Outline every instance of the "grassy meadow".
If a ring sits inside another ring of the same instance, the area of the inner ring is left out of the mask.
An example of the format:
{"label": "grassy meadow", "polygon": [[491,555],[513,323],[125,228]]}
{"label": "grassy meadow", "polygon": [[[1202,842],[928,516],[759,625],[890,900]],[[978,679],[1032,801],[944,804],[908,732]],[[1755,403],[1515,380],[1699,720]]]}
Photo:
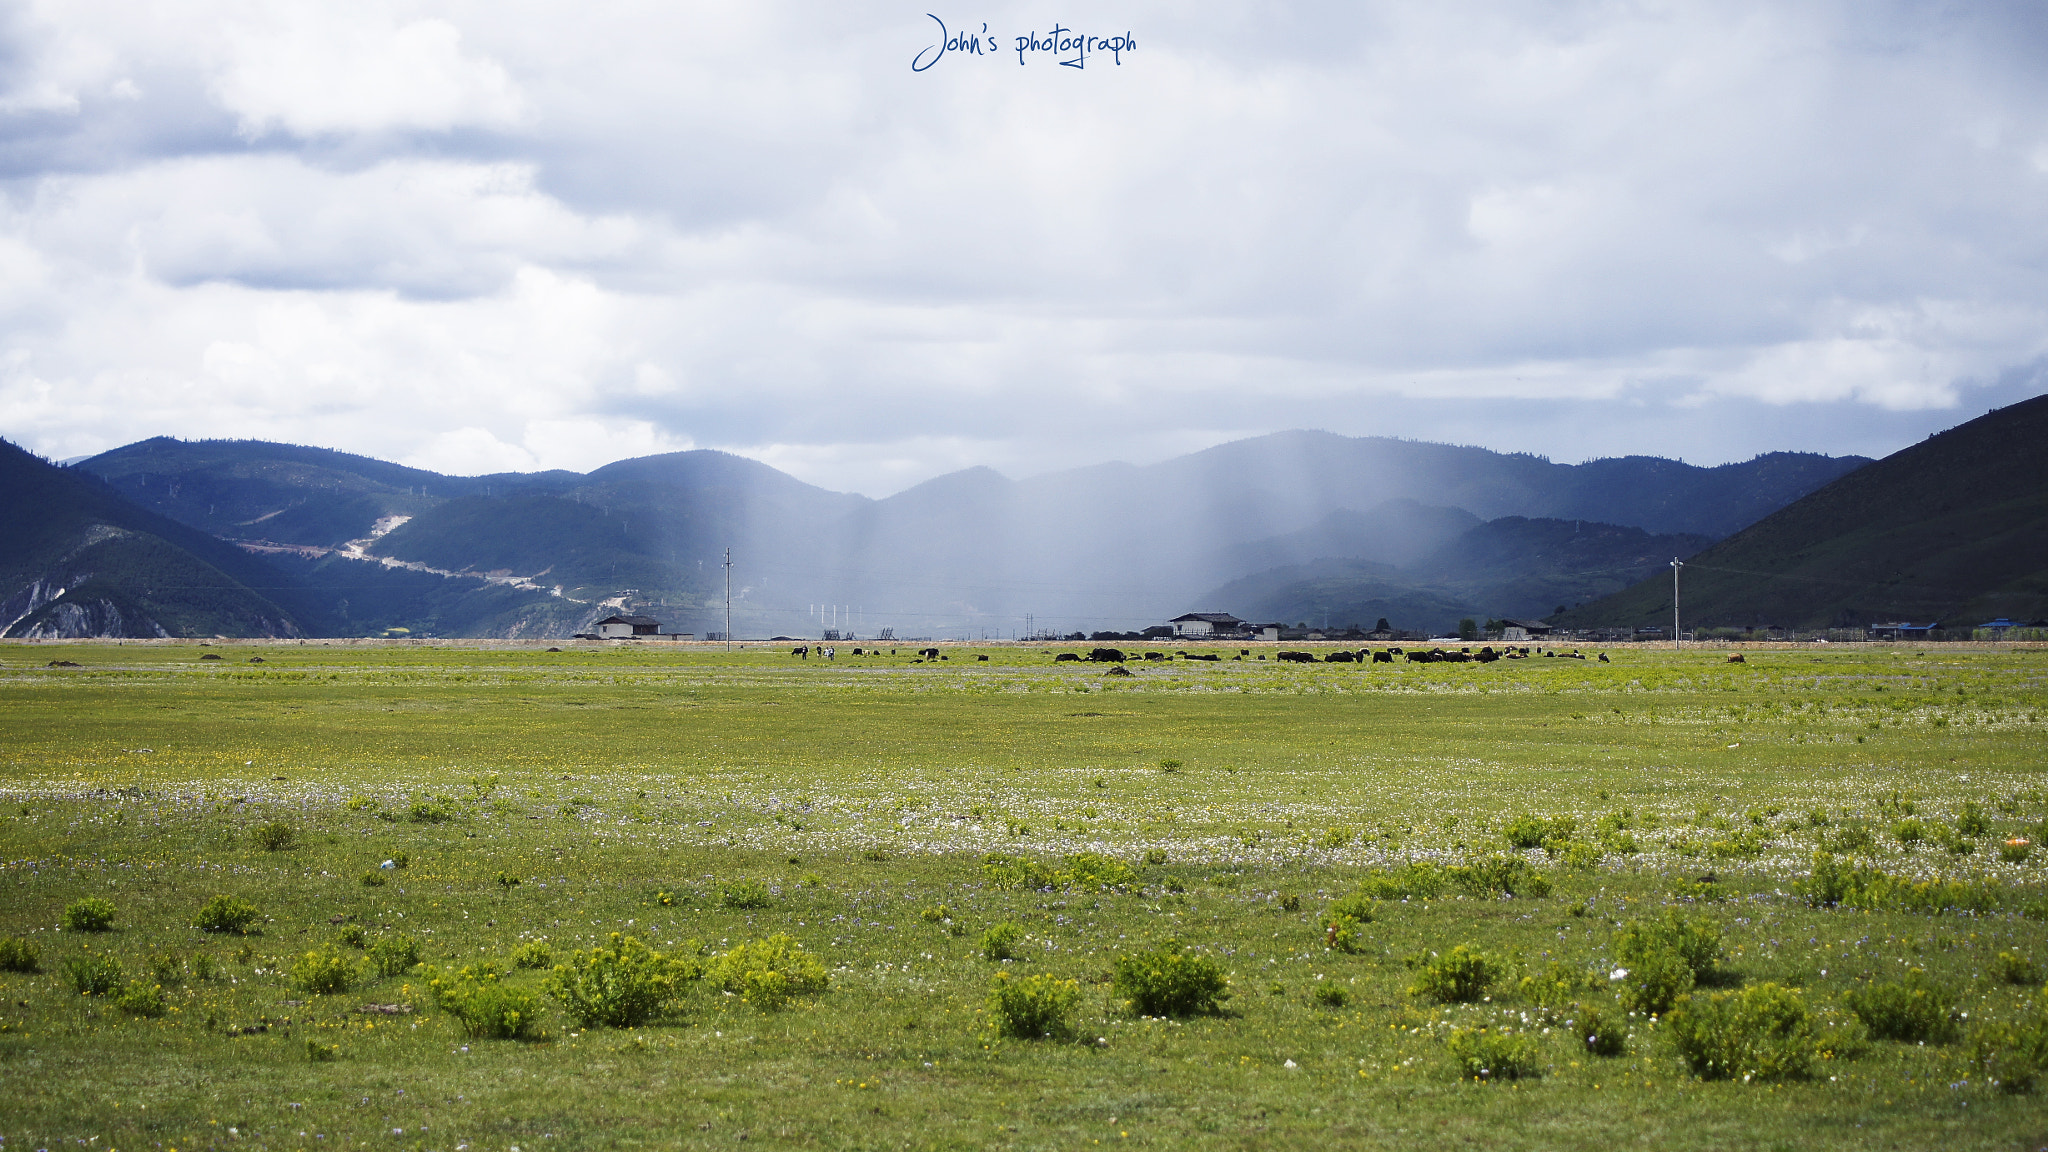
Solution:
{"label": "grassy meadow", "polygon": [[[1299,664],[1225,659],[1134,662],[1129,677],[1009,646],[802,661],[783,648],[353,646],[0,645],[0,969],[0,1085],[0,1148],[552,1150],[643,1147],[1002,1148],[2032,1148],[2048,1145],[2048,851],[2048,653],[1877,646],[1752,651],[1611,649],[1612,663],[1540,657],[1489,664]],[[589,1006],[624,1002],[635,978],[657,992],[632,1027],[595,1022]],[[1185,976],[1198,1003],[1146,1013],[1131,998]]]}

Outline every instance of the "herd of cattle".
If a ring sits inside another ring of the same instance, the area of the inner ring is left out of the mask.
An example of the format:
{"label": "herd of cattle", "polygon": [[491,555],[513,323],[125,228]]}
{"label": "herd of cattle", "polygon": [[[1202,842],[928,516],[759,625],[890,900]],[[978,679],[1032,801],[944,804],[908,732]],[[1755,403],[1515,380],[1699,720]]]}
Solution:
{"label": "herd of cattle", "polygon": [[[1468,647],[1453,652],[1440,648],[1406,650],[1396,647],[1376,651],[1368,649],[1331,651],[1320,658],[1323,663],[1394,663],[1398,657],[1414,663],[1451,662],[1473,662],[1488,663],[1500,660],[1517,660],[1539,655],[1545,658],[1587,659],[1575,650],[1569,653],[1538,649],[1533,654],[1530,647],[1505,647],[1498,651],[1489,645],[1474,652]],[[1098,647],[1085,656],[1074,653],[1059,653],[1054,661],[1083,661],[1121,663],[1140,657],[1114,648]],[[1281,650],[1274,656],[1279,662],[1314,663],[1319,659],[1314,652]],[[1177,655],[1186,660],[1217,661],[1222,657],[1212,653],[1189,653],[1180,650]],[[1171,660],[1174,654],[1148,650],[1141,657],[1146,660]],[[1230,659],[1240,661],[1252,653],[1248,648]],[[1611,662],[1604,652],[1597,656],[1600,662]]]}
{"label": "herd of cattle", "polygon": [[[1508,646],[1497,651],[1490,645],[1473,652],[1469,647],[1450,652],[1440,647],[1410,650],[1394,647],[1376,651],[1368,649],[1331,651],[1320,658],[1321,663],[1392,663],[1401,658],[1413,663],[1451,662],[1455,663],[1526,659],[1538,654],[1542,657],[1584,660],[1588,657],[1576,651],[1564,652]],[[1057,653],[1055,662],[1089,662],[1122,664],[1128,660],[1169,661],[1176,655],[1185,660],[1214,662],[1223,659],[1219,654],[1151,651],[1127,654],[1116,648],[1096,647],[1085,656],[1075,653]],[[806,659],[814,653],[829,661],[837,657],[835,647],[802,645],[792,648],[791,656]],[[1274,657],[1278,662],[1303,663],[1320,662],[1315,652],[1281,650]],[[916,650],[917,663],[950,659],[934,646]],[[880,656],[880,649],[854,647],[850,653],[855,656]],[[1243,648],[1232,660],[1241,661],[1252,652]],[[1611,662],[1605,653],[1597,654],[1598,662]],[[988,655],[976,655],[977,661],[988,662]],[[1740,655],[1730,659],[1740,663]]]}

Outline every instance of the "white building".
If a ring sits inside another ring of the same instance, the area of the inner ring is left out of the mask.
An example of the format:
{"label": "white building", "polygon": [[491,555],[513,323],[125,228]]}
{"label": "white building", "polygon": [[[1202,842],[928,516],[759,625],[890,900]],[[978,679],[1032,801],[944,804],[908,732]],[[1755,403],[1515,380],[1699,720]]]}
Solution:
{"label": "white building", "polygon": [[1177,638],[1198,639],[1225,634],[1234,634],[1244,625],[1243,621],[1227,613],[1188,613],[1168,621]]}
{"label": "white building", "polygon": [[652,617],[613,615],[597,622],[595,626],[597,636],[602,639],[660,638],[660,623]]}

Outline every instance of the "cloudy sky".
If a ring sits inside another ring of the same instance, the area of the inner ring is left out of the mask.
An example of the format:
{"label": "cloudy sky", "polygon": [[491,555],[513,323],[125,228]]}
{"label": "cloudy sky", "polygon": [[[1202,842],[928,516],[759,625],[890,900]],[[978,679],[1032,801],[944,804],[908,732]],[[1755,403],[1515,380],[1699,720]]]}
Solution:
{"label": "cloudy sky", "polygon": [[[453,472],[570,467],[688,446],[735,450],[829,487],[880,495],[971,463],[1019,475],[1108,459],[1145,460],[1293,426],[1472,443],[1572,460],[1643,451],[1710,464],[1779,448],[1881,454],[2003,403],[2048,391],[2048,10],[2037,3],[1764,2],[1095,3],[453,3],[19,0],[0,4],[0,435],[60,459],[155,435],[268,438],[331,446]],[[1016,50],[1057,26],[1135,42],[1119,54]],[[983,46],[939,55],[937,19]]]}

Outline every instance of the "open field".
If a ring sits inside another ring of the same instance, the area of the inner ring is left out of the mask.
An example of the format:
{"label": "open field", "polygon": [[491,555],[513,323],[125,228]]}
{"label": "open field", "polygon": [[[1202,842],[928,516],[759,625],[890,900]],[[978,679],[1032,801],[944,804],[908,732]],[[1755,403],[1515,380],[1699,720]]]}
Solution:
{"label": "open field", "polygon": [[[1029,1148],[1180,1147],[2036,1148],[2048,1145],[2048,1086],[2015,1092],[2021,1064],[1977,1062],[1987,1025],[2048,1026],[2048,854],[2004,845],[2048,830],[2048,651],[1753,649],[1735,666],[1721,652],[1615,649],[1612,664],[1541,658],[1486,666],[1143,662],[1126,678],[1026,647],[952,647],[938,664],[897,657],[795,661],[782,649],[286,645],[0,645],[0,934],[34,946],[40,972],[0,972],[0,1135],[6,1149],[419,1148],[451,1152],[623,1147]],[[1689,1001],[1779,984],[1805,1007],[1810,1034],[1790,1074],[1703,1079],[1682,1058],[1670,1015],[1627,1014],[1648,963],[1629,959],[1630,930],[1675,912],[1720,943]],[[584,1026],[514,952],[540,940],[563,965],[615,932],[669,953],[678,994],[643,1027]],[[1113,976],[1119,958],[1172,939],[1217,964],[1231,993],[1218,1011],[1150,1018],[1133,1010]],[[472,1038],[429,989],[434,973],[488,962],[540,1009],[528,1039]],[[733,946],[782,932],[822,963],[829,985],[775,1009],[717,986]],[[996,972],[1076,980],[1065,1036],[998,1038],[987,1007]],[[1853,1006],[1898,980],[1940,1003],[1923,1042],[1873,1036]],[[1492,979],[1468,1002],[1439,1002],[1411,960],[1463,944],[1487,955]],[[1468,1079],[1453,1054],[1484,1026],[1527,1066],[1523,1078]],[[191,926],[217,894],[261,910],[248,936]],[[123,968],[107,995],[77,994],[66,964],[104,954]],[[110,931],[62,930],[67,908],[91,896],[114,906]],[[309,951],[341,957],[349,989],[306,991]],[[1824,900],[1810,877],[1820,848],[1859,879]],[[1378,896],[1338,938],[1330,905],[1364,885]],[[1597,1056],[1576,1032],[1601,1013],[1625,1051]],[[1020,927],[1007,962],[984,958],[983,933],[1003,921]],[[402,937],[418,944],[424,966],[376,975]]]}

